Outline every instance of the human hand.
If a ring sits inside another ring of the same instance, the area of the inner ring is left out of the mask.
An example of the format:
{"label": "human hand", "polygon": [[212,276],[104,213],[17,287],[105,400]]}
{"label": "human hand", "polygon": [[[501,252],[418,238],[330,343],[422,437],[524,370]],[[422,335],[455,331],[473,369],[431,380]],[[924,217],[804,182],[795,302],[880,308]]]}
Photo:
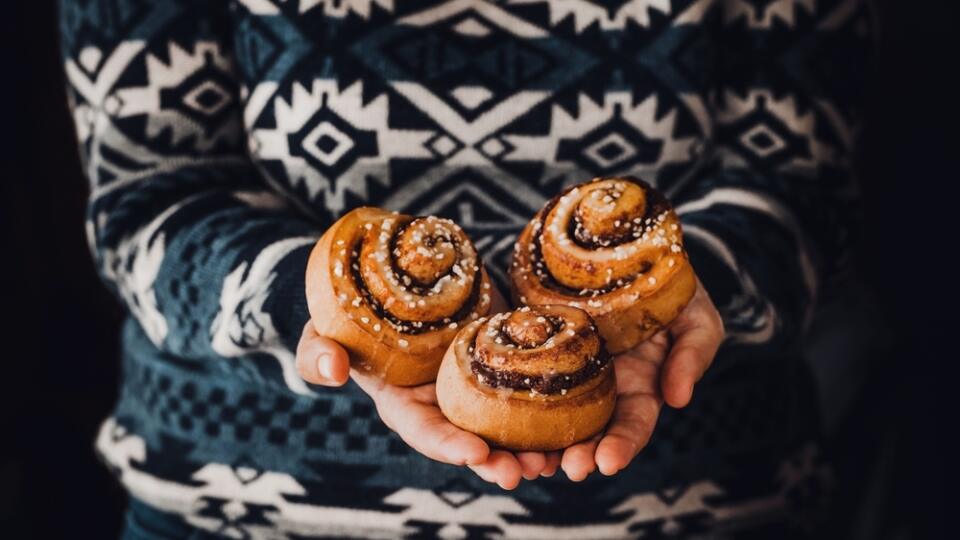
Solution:
{"label": "human hand", "polygon": [[[512,489],[519,484],[521,477],[532,479],[542,475],[551,476],[559,465],[559,452],[549,458],[544,453],[532,452],[513,453],[503,450],[491,450],[485,441],[476,435],[463,430],[450,423],[443,415],[437,404],[435,383],[412,387],[403,387],[385,384],[382,379],[350,368],[348,352],[335,341],[317,334],[310,320],[304,328],[297,350],[296,362],[299,373],[307,382],[327,386],[341,386],[351,377],[373,400],[382,421],[416,451],[430,458],[444,463],[468,466],[483,479],[495,483],[506,489]],[[501,295],[494,289],[492,303],[492,313],[506,311],[508,307]]]}
{"label": "human hand", "polygon": [[617,401],[611,421],[605,431],[598,436],[564,449],[560,466],[571,480],[581,481],[598,468],[603,475],[612,475],[625,468],[647,443],[651,436],[664,401],[672,407],[682,408],[690,402],[695,384],[708,369],[724,337],[724,327],[718,311],[698,279],[696,294],[676,319],[665,329],[633,349],[614,358],[617,386]]}

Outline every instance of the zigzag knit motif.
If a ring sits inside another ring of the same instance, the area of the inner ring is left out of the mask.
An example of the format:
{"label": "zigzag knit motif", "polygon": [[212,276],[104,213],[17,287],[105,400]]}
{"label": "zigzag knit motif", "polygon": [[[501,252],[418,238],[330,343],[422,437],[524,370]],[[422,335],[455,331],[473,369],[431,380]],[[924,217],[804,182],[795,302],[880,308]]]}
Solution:
{"label": "zigzag knit motif", "polygon": [[[868,7],[850,0],[61,0],[62,49],[70,102],[91,191],[87,217],[88,240],[102,278],[130,312],[123,334],[123,383],[115,411],[103,424],[96,446],[102,458],[133,496],[198,528],[237,538],[449,536],[539,538],[613,538],[739,530],[792,531],[809,512],[806,494],[827,492],[828,465],[817,452],[816,392],[796,347],[824,285],[841,276],[857,198],[849,170],[870,30]],[[693,263],[724,318],[730,337],[687,410],[664,410],[650,446],[620,475],[573,484],[560,477],[527,482],[510,494],[485,483],[468,470],[429,461],[411,450],[380,422],[368,397],[352,384],[336,390],[311,388],[296,375],[293,350],[307,317],[302,277],[310,247],[332,220],[360,204],[452,218],[470,234],[501,288],[516,235],[542,203],[570,184],[614,173],[640,176],[667,194],[679,209]]]}

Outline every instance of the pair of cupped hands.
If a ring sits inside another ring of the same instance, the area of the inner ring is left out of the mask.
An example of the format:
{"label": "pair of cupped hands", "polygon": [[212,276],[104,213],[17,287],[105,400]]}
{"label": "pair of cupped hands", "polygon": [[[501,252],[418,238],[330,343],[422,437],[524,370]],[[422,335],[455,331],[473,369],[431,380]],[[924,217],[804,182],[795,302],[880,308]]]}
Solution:
{"label": "pair of cupped hands", "polygon": [[[387,385],[382,379],[351,369],[348,353],[337,342],[317,334],[311,320],[305,325],[296,353],[298,373],[309,383],[327,386],[342,386],[350,377],[372,398],[382,421],[410,446],[427,457],[445,463],[468,467],[484,480],[509,490],[519,485],[521,478],[529,480],[553,476],[560,467],[571,481],[581,481],[594,471],[610,476],[625,468],[649,441],[664,402],[673,407],[682,408],[691,401],[694,386],[709,367],[724,337],[723,323],[711,299],[699,281],[694,297],[670,325],[633,349],[614,358],[617,387],[617,401],[613,415],[606,429],[595,437],[559,451],[543,452],[515,452],[491,447],[477,435],[463,430],[448,421],[438,406],[434,382],[412,388]],[[507,311],[509,307],[501,295],[494,290],[492,313]]]}

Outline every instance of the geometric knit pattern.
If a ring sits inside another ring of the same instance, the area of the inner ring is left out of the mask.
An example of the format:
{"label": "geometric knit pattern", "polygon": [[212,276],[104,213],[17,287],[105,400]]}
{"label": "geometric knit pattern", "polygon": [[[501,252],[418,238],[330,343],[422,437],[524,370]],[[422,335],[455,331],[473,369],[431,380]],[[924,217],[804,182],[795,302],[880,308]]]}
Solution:
{"label": "geometric knit pattern", "polygon": [[[101,277],[130,313],[124,329],[121,397],[96,440],[99,454],[133,496],[196,527],[236,538],[423,535],[596,538],[720,533],[744,529],[786,536],[802,529],[829,493],[829,465],[817,451],[816,389],[797,347],[817,302],[844,276],[858,204],[850,167],[870,46],[871,10],[859,0],[61,0],[61,34],[68,93],[90,190],[86,234]],[[690,258],[724,318],[729,337],[686,410],[664,410],[650,444],[624,472],[574,485],[558,474],[504,493],[462,468],[435,463],[411,450],[381,423],[370,400],[352,383],[341,389],[315,389],[298,378],[293,351],[307,317],[302,278],[309,250],[328,224],[361,204],[452,218],[472,237],[494,279],[502,288],[516,235],[542,204],[565,186],[600,175],[640,176],[669,195],[682,219]]]}

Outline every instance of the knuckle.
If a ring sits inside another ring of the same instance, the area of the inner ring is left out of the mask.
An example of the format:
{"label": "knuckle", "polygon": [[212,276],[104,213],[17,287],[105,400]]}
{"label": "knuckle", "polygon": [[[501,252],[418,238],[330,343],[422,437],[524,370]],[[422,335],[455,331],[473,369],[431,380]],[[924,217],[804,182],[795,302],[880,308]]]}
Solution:
{"label": "knuckle", "polygon": [[313,375],[307,366],[306,357],[302,352],[298,350],[296,357],[295,362],[296,369],[301,378],[311,381]]}
{"label": "knuckle", "polygon": [[307,342],[305,338],[301,337],[297,344],[295,355],[298,362],[301,360],[305,353],[304,350]]}
{"label": "knuckle", "polygon": [[304,326],[302,331],[302,335],[301,339],[307,338],[312,334],[313,330],[312,319],[308,319]]}

